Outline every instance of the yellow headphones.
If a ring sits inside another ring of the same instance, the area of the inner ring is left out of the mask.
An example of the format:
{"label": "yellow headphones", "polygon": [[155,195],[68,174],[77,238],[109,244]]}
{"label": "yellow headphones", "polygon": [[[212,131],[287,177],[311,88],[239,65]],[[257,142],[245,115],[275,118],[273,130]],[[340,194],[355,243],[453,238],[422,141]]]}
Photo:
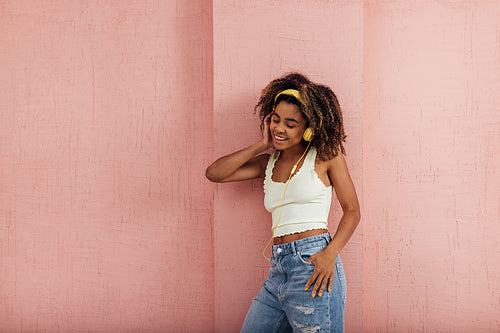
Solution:
{"label": "yellow headphones", "polygon": [[[277,94],[274,99],[273,110],[274,113],[276,106],[276,102],[279,96],[282,95],[286,95],[291,96],[295,98],[303,105],[305,104],[301,98],[300,93],[298,90],[294,89],[286,89]],[[311,142],[314,137],[314,134],[312,128],[308,127],[309,128],[306,128],[303,134],[303,139],[308,142]]]}
{"label": "yellow headphones", "polygon": [[313,135],[313,131],[311,127],[307,127],[309,128],[306,128],[303,134],[303,139],[308,142],[311,142],[314,136]]}

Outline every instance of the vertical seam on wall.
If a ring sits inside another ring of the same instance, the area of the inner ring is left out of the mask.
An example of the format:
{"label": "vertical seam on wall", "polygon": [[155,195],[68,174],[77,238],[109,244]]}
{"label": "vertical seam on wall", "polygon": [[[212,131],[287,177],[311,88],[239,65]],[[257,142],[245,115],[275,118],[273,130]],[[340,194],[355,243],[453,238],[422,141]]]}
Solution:
{"label": "vertical seam on wall", "polygon": [[[215,123],[214,119],[215,115],[215,107],[214,88],[215,90],[214,60],[215,56],[214,51],[214,5],[213,0],[206,6],[211,10],[208,14],[209,24],[211,28],[210,31],[209,41],[208,45],[209,49],[207,53],[210,55],[210,79],[209,83],[211,106],[211,111],[210,109],[211,117],[211,159],[213,162],[215,155]],[[216,280],[215,257],[216,259],[215,228],[215,194],[216,186],[211,183],[211,220],[212,253],[213,285],[213,302],[212,306],[213,310],[212,325],[212,332],[215,332],[216,324]]]}
{"label": "vertical seam on wall", "polygon": [[365,244],[364,240],[365,230],[365,225],[364,221],[365,213],[365,171],[364,159],[365,143],[365,101],[366,89],[365,64],[366,60],[365,55],[365,34],[366,10],[367,0],[363,0],[362,5],[362,23],[361,21],[362,29],[361,51],[362,57],[362,78],[361,87],[362,91],[361,98],[361,144],[361,209],[361,223],[362,233],[361,237],[362,255],[362,260],[361,271],[362,277],[361,306],[361,330],[364,330],[365,287],[364,271],[365,253]]}

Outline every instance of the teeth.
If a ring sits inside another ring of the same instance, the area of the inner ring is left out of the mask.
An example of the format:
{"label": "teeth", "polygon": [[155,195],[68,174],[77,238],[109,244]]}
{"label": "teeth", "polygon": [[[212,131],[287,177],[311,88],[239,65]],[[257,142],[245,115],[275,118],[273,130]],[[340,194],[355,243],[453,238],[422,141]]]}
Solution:
{"label": "teeth", "polygon": [[275,139],[277,140],[281,140],[282,141],[287,139],[284,137],[280,137],[275,135]]}

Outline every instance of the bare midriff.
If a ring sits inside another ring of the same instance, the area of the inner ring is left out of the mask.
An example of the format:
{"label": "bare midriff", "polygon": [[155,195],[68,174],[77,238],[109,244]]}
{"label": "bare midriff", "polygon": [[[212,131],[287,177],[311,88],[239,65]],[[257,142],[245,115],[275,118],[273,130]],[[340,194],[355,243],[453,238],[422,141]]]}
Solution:
{"label": "bare midriff", "polygon": [[315,230],[310,230],[298,233],[291,234],[273,238],[273,243],[274,245],[278,245],[295,241],[305,238],[309,237],[323,234],[329,231],[326,229],[313,229]]}

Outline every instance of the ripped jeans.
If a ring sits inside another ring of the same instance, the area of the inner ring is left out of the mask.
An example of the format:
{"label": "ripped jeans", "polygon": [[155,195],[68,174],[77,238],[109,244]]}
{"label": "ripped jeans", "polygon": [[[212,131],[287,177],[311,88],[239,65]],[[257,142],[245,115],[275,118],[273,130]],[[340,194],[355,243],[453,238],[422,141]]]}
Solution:
{"label": "ripped jeans", "polygon": [[257,296],[253,301],[241,330],[242,333],[271,333],[294,332],[344,332],[344,314],[346,298],[346,282],[343,267],[339,257],[336,258],[333,287],[330,293],[326,287],[322,295],[314,298],[310,295],[314,284],[306,292],[304,288],[314,269],[314,264],[306,262],[309,257],[325,248],[331,240],[329,233],[325,233],[272,247],[271,267],[269,274]]}

